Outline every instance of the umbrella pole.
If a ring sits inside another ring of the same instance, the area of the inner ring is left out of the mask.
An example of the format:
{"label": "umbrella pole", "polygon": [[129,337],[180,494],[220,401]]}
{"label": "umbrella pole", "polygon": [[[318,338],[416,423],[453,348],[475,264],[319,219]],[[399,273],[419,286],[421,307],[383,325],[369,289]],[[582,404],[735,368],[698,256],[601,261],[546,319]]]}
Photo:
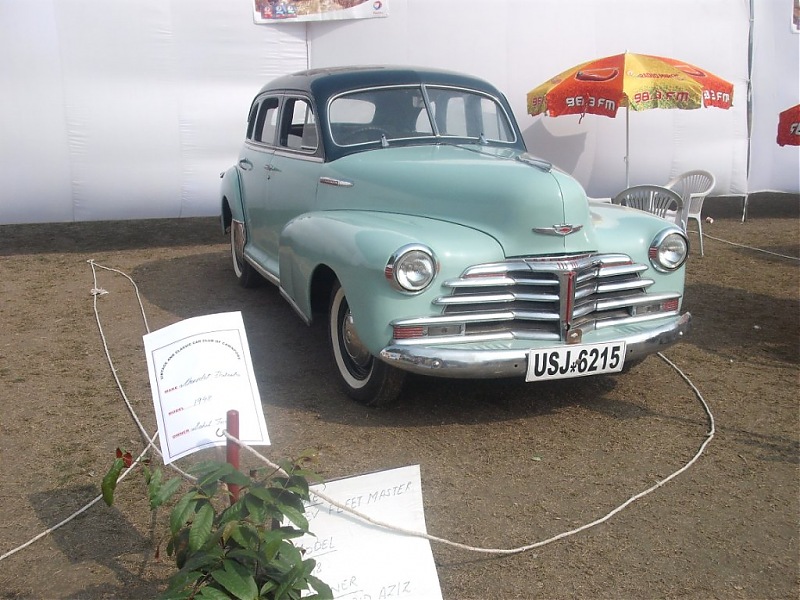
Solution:
{"label": "umbrella pole", "polygon": [[626,105],[626,147],[625,154],[626,178],[626,188],[630,187],[629,174],[629,109]]}

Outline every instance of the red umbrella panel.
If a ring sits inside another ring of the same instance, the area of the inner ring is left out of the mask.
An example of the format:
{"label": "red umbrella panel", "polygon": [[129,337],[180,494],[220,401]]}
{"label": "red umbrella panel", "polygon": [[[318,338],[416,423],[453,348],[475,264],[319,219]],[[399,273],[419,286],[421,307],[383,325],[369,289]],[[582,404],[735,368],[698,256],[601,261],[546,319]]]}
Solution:
{"label": "red umbrella panel", "polygon": [[799,104],[779,113],[779,117],[777,137],[777,142],[780,146],[791,145],[800,145],[800,104]]}

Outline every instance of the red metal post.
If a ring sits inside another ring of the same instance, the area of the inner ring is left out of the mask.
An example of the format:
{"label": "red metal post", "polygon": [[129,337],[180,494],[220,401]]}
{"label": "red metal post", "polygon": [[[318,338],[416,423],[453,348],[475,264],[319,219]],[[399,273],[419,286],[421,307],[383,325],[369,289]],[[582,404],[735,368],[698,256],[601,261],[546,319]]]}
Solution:
{"label": "red metal post", "polygon": [[[238,444],[227,438],[226,451],[226,461],[239,471],[240,460],[239,460],[240,448]],[[226,429],[229,434],[239,440],[239,414],[237,410],[229,410],[227,413],[227,420]],[[231,504],[235,503],[239,499],[240,485],[228,484]]]}

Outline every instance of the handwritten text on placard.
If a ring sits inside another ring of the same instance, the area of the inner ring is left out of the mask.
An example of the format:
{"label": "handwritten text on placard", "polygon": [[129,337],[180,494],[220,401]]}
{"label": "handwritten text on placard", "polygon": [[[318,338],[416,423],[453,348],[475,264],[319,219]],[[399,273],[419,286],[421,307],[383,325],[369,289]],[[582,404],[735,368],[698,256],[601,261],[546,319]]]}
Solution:
{"label": "handwritten text on placard", "polygon": [[335,598],[345,598],[349,600],[418,599],[442,600],[441,592],[429,541],[423,538],[406,535],[367,522],[320,498],[318,492],[375,520],[396,525],[404,529],[425,533],[425,525],[419,465],[415,465],[326,483],[311,488],[311,499],[306,508],[310,531],[315,535],[301,537],[297,543],[305,549],[307,556],[318,561],[314,574],[331,586]]}
{"label": "handwritten text on placard", "polygon": [[144,340],[151,386],[165,464],[199,449],[226,444],[227,439],[221,434],[226,425],[227,410],[239,410],[240,431],[239,438],[249,444],[270,444],[259,394],[253,373],[249,350],[241,314],[236,312],[210,315],[188,319],[144,336]]}

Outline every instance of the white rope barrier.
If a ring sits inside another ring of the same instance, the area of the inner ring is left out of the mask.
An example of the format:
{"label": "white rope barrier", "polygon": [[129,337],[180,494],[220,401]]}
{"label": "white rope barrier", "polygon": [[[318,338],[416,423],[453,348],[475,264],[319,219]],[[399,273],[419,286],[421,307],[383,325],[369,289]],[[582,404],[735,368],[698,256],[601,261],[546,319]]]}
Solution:
{"label": "white rope barrier", "polygon": [[800,261],[800,257],[790,256],[743,244],[734,242],[704,234],[703,235],[704,237],[733,246],[751,250],[782,258],[796,261]]}
{"label": "white rope barrier", "polygon": [[[678,373],[691,388],[699,400],[708,418],[709,428],[704,441],[691,459],[679,469],[650,487],[636,494],[603,516],[593,521],[538,542],[514,548],[487,548],[471,546],[421,532],[408,529],[375,519],[339,502],[319,491],[314,490],[314,494],[337,508],[371,524],[405,535],[422,538],[461,549],[480,553],[505,555],[516,554],[543,547],[556,541],[569,537],[606,522],[636,501],[648,495],[689,469],[700,457],[715,434],[715,420],[710,408],[697,387],[690,380],[676,365],[662,354],[657,354]],[[288,477],[287,473],[251,447],[245,444],[225,431],[225,436],[283,475]]]}
{"label": "white rope barrier", "polygon": [[[95,319],[98,327],[106,358],[119,391],[128,409],[142,434],[148,443],[144,449],[117,480],[117,484],[121,481],[138,466],[152,447],[161,456],[160,449],[154,444],[158,436],[158,432],[152,437],[148,435],[126,394],[119,378],[111,356],[97,307],[97,298],[109,293],[98,285],[96,267],[122,275],[132,284],[139,306],[145,329],[149,333],[149,327],[138,287],[134,280],[122,271],[104,266],[96,263],[91,259],[86,262],[91,266],[94,285],[90,292],[93,297],[93,307]],[[1,555],[0,562],[70,522],[102,499],[102,494],[96,497],[84,506],[57,524],[45,530],[27,542]],[[194,480],[195,478],[177,468],[173,467],[185,477]]]}
{"label": "white rope barrier", "polygon": [[[698,389],[679,368],[662,354],[658,353],[659,357],[672,367],[691,388],[701,404],[707,416],[709,427],[705,439],[693,457],[680,468],[648,488],[630,497],[624,502],[598,519],[541,541],[514,548],[486,548],[471,546],[425,533],[404,528],[374,519],[339,502],[318,491],[313,492],[319,497],[334,506],[368,523],[405,535],[423,538],[430,541],[478,553],[505,555],[516,554],[539,548],[565,538],[569,537],[606,522],[634,502],[655,491],[690,468],[699,458],[715,435],[715,421],[709,406]],[[122,481],[141,461],[151,447],[163,458],[159,449],[155,443],[158,433],[152,437],[148,435],[129,400],[118,377],[108,346],[97,307],[97,297],[108,293],[97,286],[96,267],[122,275],[132,284],[137,298],[146,331],[150,332],[138,287],[132,278],[122,271],[104,266],[89,260],[93,275],[94,286],[91,291],[93,297],[94,313],[106,357],[116,384],[127,407],[138,427],[148,444],[127,470],[122,473],[117,482]],[[29,546],[33,543],[66,524],[87,510],[103,498],[101,494],[83,507],[56,525],[42,532],[24,544],[0,556],[0,561]],[[236,443],[272,468],[286,476],[285,471],[251,447],[245,444],[225,431],[226,438]],[[196,479],[173,465],[170,465],[188,480]]]}

